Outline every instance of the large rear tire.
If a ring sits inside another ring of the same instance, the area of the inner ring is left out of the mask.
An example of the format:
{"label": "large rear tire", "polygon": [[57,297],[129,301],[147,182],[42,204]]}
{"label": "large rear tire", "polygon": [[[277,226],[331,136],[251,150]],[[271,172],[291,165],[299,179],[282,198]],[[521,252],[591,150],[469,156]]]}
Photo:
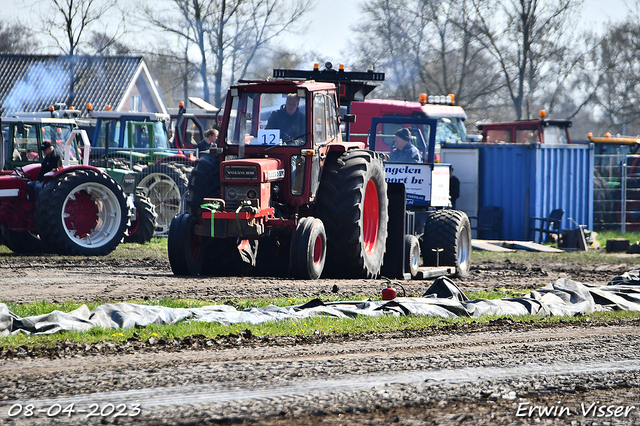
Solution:
{"label": "large rear tire", "polygon": [[179,214],[173,218],[169,230],[167,242],[169,262],[174,275],[194,276],[200,274],[202,267],[204,254],[202,237],[194,233],[198,220],[196,216],[189,214]]}
{"label": "large rear tire", "polygon": [[139,179],[138,186],[145,188],[145,192],[154,206],[157,214],[156,232],[160,234],[166,234],[173,218],[180,213],[182,196],[186,193],[188,185],[188,180],[184,173],[172,163],[156,163],[142,169],[139,174]]}
{"label": "large rear tire", "polygon": [[326,235],[324,226],[321,220],[313,217],[305,217],[300,220],[293,235],[291,244],[290,265],[292,274],[294,278],[310,280],[316,280],[321,276],[325,264],[326,252]]}
{"label": "large rear tire", "polygon": [[387,188],[382,160],[377,154],[363,150],[351,150],[338,157],[329,157],[325,164],[316,203],[316,214],[322,221],[325,227],[327,236],[327,273],[341,277],[364,277],[373,278],[379,275],[385,251],[387,233],[388,209]]}
{"label": "large rear tire", "polygon": [[153,237],[155,232],[157,217],[155,210],[155,207],[147,197],[141,194],[136,194],[134,203],[136,208],[136,215],[125,235],[124,241],[127,243],[131,243],[144,244],[150,241]]}
{"label": "large rear tire", "polygon": [[471,227],[467,215],[461,211],[444,209],[433,211],[429,213],[422,238],[422,253],[425,266],[456,266],[455,276],[462,278],[468,277],[470,272],[471,248]]}
{"label": "large rear tire", "polygon": [[187,202],[188,211],[193,214],[199,214],[202,203],[204,198],[220,198],[220,175],[218,155],[204,154],[196,161],[196,164],[191,174],[188,185],[189,192]]}
{"label": "large rear tire", "polygon": [[127,207],[123,190],[114,179],[104,173],[87,169],[81,169],[69,172],[46,184],[42,190],[36,202],[36,221],[39,235],[46,247],[52,247],[57,253],[71,255],[106,255],[113,251],[122,240],[128,224]]}

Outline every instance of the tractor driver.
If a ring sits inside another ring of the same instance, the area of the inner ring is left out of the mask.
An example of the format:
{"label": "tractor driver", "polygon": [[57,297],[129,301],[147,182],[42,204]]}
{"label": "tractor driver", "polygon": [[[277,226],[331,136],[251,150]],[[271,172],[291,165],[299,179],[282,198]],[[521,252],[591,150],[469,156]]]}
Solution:
{"label": "tractor driver", "polygon": [[299,103],[299,97],[294,93],[290,93],[287,97],[285,105],[271,114],[266,125],[266,129],[279,129],[282,142],[287,143],[305,136],[305,115],[298,109]]}
{"label": "tractor driver", "polygon": [[35,181],[28,182],[28,186],[34,189],[35,193],[35,198],[37,199],[39,193],[43,186],[44,175],[53,170],[62,166],[62,161],[51,142],[45,141],[41,146],[41,150],[44,155],[39,173]]}
{"label": "tractor driver", "polygon": [[407,163],[421,163],[421,155],[419,150],[411,143],[411,134],[409,128],[403,128],[395,132],[394,141],[395,148],[391,151],[389,160],[390,162]]}

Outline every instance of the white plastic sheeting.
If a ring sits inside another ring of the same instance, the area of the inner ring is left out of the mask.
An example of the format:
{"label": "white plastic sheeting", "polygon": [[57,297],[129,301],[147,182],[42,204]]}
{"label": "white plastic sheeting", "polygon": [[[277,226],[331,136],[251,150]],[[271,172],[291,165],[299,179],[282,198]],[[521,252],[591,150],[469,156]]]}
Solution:
{"label": "white plastic sheeting", "polygon": [[230,324],[243,323],[256,324],[264,322],[293,318],[305,318],[315,315],[327,315],[343,318],[349,317],[390,315],[429,316],[446,318],[477,317],[484,315],[554,315],[558,316],[588,314],[598,311],[621,310],[640,311],[640,269],[635,269],[613,279],[607,286],[583,284],[564,278],[532,292],[529,296],[492,300],[484,299],[468,300],[452,281],[444,277],[438,278],[421,298],[402,297],[389,301],[327,302],[316,299],[304,305],[285,307],[270,306],[239,311],[228,305],[213,305],[200,308],[170,308],[129,303],[104,304],[91,311],[84,305],[71,312],[54,311],[48,314],[21,318],[11,312],[5,304],[0,304],[0,335],[6,336],[14,333],[37,334],[51,334],[66,330],[85,331],[93,327],[122,328],[144,327],[153,324],[172,324],[186,320]]}

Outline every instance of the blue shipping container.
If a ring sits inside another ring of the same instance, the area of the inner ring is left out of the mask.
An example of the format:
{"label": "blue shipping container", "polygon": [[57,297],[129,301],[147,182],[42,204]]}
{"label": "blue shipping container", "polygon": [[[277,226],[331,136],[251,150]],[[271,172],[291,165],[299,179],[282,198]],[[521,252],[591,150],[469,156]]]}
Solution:
{"label": "blue shipping container", "polygon": [[[457,167],[455,149],[478,149],[477,209],[484,206],[498,206],[503,208],[502,239],[527,241],[533,239],[530,230],[532,225],[531,218],[538,217],[548,217],[550,212],[555,209],[564,209],[564,214],[561,224],[561,229],[570,229],[577,228],[576,224],[586,225],[589,230],[593,228],[593,181],[594,159],[593,145],[498,144],[447,144],[443,149],[454,155],[443,156],[444,161],[453,164],[454,176],[457,169],[469,166],[462,164]],[[475,215],[477,211],[467,212],[470,216]]]}

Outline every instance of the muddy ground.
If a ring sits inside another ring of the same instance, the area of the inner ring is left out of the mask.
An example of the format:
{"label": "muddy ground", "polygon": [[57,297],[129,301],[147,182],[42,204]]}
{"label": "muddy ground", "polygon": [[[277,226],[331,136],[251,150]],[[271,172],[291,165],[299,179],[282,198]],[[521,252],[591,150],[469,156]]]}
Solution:
{"label": "muddy ground", "polygon": [[[10,255],[0,255],[0,284],[2,291],[0,300],[23,303],[37,300],[86,302],[98,300],[103,302],[165,298],[191,298],[218,301],[237,298],[314,297],[328,294],[349,295],[357,294],[379,298],[384,281],[379,279],[327,280],[309,281],[264,277],[177,277],[173,275],[166,257],[120,259],[112,257],[96,258],[76,258],[55,256],[39,257],[18,257]],[[465,292],[497,288],[520,289],[536,289],[564,276],[580,282],[604,285],[615,276],[635,267],[638,262],[638,255],[602,256],[607,261],[593,260],[588,264],[572,264],[540,257],[532,254],[531,259],[514,261],[507,256],[498,260],[474,261],[469,279],[455,279],[456,284]],[[434,280],[402,282],[409,296],[420,296]]]}
{"label": "muddy ground", "polygon": [[[0,424],[255,424],[268,425],[443,424],[640,424],[640,324],[639,320],[548,324],[521,324],[508,320],[497,320],[485,325],[472,324],[402,332],[336,336],[319,334],[297,338],[271,338],[242,332],[214,339],[198,336],[192,338],[140,341],[134,337],[127,342],[84,345],[62,342],[53,348],[33,349],[24,347],[0,352]],[[0,283],[3,301],[114,301],[164,298],[194,298],[218,301],[236,298],[342,295],[379,296],[383,280],[334,280],[304,281],[270,278],[175,278],[163,257],[132,260],[105,258],[18,257],[0,254]],[[634,256],[621,255],[602,261],[592,258],[587,266],[535,257],[515,261],[507,257],[474,263],[470,279],[454,280],[464,292],[497,288],[536,289],[564,276],[584,283],[605,284],[615,276],[633,268],[638,261]],[[409,295],[421,295],[433,280],[404,283]]]}

